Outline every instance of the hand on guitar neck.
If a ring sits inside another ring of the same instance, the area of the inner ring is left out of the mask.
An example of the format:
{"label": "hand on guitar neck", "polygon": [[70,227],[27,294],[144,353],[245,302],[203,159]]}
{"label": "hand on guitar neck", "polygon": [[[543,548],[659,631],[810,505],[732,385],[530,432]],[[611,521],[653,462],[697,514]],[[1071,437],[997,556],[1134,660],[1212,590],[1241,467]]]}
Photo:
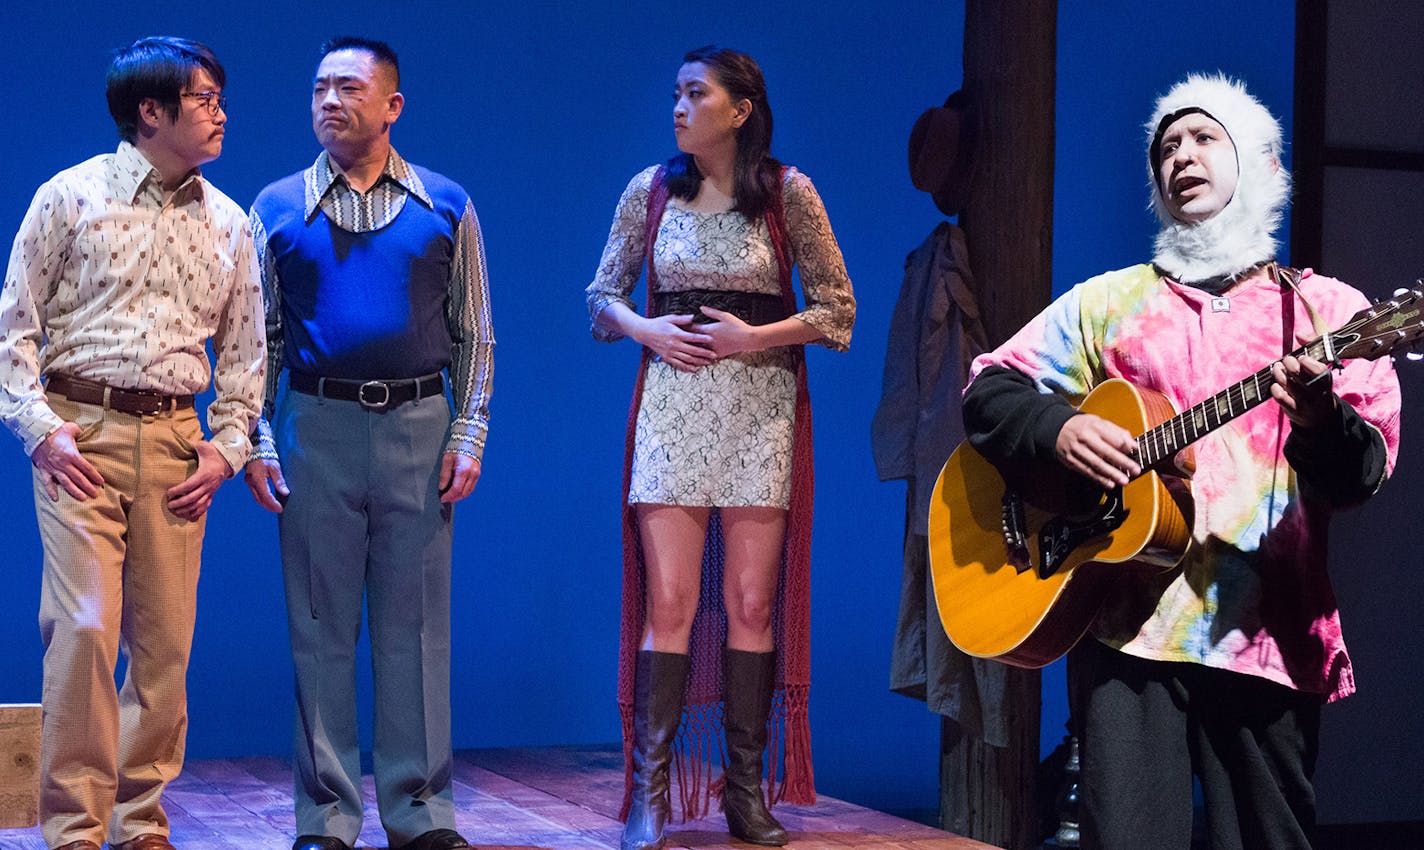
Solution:
{"label": "hand on guitar neck", "polygon": [[1335,412],[1337,400],[1333,392],[1333,379],[1329,365],[1308,355],[1297,357],[1288,355],[1270,367],[1274,382],[1270,393],[1294,426],[1305,428],[1314,427],[1322,423]]}

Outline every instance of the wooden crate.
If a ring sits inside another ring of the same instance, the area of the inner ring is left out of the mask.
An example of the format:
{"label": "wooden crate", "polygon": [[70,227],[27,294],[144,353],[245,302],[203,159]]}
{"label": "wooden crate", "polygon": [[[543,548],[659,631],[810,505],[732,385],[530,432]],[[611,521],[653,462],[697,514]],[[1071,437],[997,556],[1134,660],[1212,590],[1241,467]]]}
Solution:
{"label": "wooden crate", "polygon": [[0,705],[0,829],[33,827],[38,824],[39,780],[41,729],[41,706],[37,704]]}

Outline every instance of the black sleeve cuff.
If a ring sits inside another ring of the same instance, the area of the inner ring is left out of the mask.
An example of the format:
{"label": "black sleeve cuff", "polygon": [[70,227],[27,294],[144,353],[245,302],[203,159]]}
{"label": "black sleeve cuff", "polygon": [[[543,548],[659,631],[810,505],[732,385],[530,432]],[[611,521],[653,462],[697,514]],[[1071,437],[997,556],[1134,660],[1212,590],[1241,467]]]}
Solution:
{"label": "black sleeve cuff", "polygon": [[1056,449],[1057,438],[1064,424],[1079,412],[1062,395],[1041,393],[1030,378],[1016,370],[1003,367],[989,367],[980,374],[965,393],[963,407],[968,442],[996,468],[1008,488],[1029,494],[1036,504],[1064,506],[1096,504],[1102,491],[1088,479],[1071,472],[1058,461]]}
{"label": "black sleeve cuff", "polygon": [[1335,417],[1312,428],[1293,427],[1284,448],[1285,457],[1297,474],[1302,490],[1337,507],[1345,507],[1363,502],[1377,490],[1384,479],[1387,455],[1383,439],[1378,430],[1367,423],[1352,406],[1343,400],[1337,400]]}
{"label": "black sleeve cuff", "polygon": [[1056,460],[1055,447],[1058,434],[1065,422],[1078,412],[1063,397],[1039,392],[1031,378],[1011,368],[991,365],[977,376],[963,397],[962,408],[967,439],[971,445],[993,463],[1028,464]]}

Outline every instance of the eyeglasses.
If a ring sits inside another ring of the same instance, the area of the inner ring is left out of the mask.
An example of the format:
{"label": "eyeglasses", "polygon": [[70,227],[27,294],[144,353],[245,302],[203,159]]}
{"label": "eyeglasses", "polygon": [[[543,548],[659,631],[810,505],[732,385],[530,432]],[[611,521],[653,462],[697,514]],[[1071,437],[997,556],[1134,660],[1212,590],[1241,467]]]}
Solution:
{"label": "eyeglasses", "polygon": [[205,91],[201,92],[181,93],[180,97],[198,99],[201,106],[206,108],[211,116],[215,117],[220,110],[226,113],[228,102],[227,98],[219,92],[213,91]]}

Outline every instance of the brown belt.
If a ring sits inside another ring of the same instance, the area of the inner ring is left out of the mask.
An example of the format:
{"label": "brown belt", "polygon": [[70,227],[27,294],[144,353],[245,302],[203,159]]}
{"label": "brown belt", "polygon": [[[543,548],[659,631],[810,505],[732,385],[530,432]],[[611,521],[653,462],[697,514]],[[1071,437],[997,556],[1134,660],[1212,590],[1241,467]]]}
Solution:
{"label": "brown belt", "polygon": [[194,404],[194,395],[173,396],[148,391],[124,389],[60,374],[48,376],[46,383],[47,391],[59,394],[74,402],[99,405],[134,416],[152,416],[165,412],[192,408]]}

